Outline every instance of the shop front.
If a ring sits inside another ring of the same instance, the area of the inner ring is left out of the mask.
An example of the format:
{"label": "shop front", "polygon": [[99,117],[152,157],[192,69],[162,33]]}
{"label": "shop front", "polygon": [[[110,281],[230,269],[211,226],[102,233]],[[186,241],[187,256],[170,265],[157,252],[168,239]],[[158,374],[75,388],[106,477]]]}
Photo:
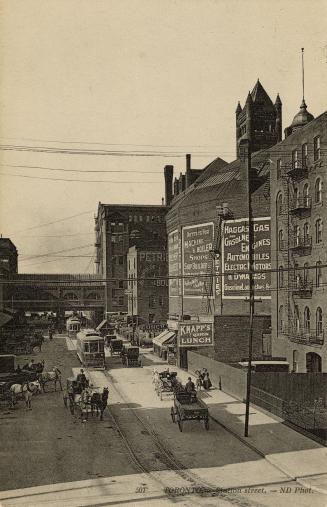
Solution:
{"label": "shop front", "polygon": [[176,336],[175,332],[166,329],[163,332],[153,339],[153,345],[154,353],[156,354],[165,361],[166,361],[170,364],[176,364]]}

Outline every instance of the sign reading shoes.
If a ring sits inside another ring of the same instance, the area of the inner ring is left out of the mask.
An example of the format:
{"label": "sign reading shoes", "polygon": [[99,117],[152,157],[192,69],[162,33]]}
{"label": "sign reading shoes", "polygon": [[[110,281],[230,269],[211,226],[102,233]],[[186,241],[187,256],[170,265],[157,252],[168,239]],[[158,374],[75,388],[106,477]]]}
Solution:
{"label": "sign reading shoes", "polygon": [[195,322],[197,323],[179,323],[179,331],[178,335],[179,339],[179,347],[190,347],[209,346],[213,346],[213,323]]}

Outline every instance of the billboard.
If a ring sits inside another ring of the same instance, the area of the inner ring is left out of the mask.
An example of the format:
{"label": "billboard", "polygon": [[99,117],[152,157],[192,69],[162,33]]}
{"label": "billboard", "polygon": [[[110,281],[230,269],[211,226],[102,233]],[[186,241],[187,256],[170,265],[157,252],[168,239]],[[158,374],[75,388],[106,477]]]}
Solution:
{"label": "billboard", "polygon": [[[226,299],[243,299],[249,296],[249,241],[248,234],[249,228],[247,219],[226,220],[223,225],[222,252],[223,290],[222,297]],[[254,218],[254,241],[253,245],[254,259],[254,268],[256,272],[254,275],[254,285],[255,297],[259,297],[262,299],[270,299],[271,281],[271,273],[264,270],[271,270],[271,236],[270,217]]]}
{"label": "billboard", "polygon": [[197,347],[210,346],[214,345],[213,336],[213,323],[211,322],[207,323],[203,322],[195,322],[191,323],[179,323],[178,341],[179,347]]}
{"label": "billboard", "polygon": [[212,222],[196,225],[183,227],[182,234],[182,239],[183,277],[183,293],[184,297],[203,297],[206,291],[204,286],[206,278],[200,275],[205,275],[211,271],[212,255],[214,236],[214,227]]}
{"label": "billboard", "polygon": [[178,297],[181,293],[181,282],[179,278],[181,271],[180,264],[181,266],[181,253],[180,238],[180,234],[178,230],[174,230],[174,231],[168,234],[168,267],[169,277],[177,277],[175,278],[169,278],[169,297]]}

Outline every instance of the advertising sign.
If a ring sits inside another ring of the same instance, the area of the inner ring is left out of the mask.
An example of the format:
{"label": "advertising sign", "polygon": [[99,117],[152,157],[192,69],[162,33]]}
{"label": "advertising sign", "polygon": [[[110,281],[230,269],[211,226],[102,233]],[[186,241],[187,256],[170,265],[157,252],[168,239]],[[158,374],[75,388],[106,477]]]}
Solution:
{"label": "advertising sign", "polygon": [[213,336],[213,322],[206,323],[202,322],[195,322],[193,323],[180,323],[178,335],[179,347],[197,347],[210,346],[214,345]]}
{"label": "advertising sign", "polygon": [[205,275],[211,272],[212,254],[210,253],[213,249],[214,233],[213,222],[209,223],[201,224],[184,227],[182,231],[183,263],[183,291],[184,297],[203,297],[206,291],[204,286],[206,279]]}
{"label": "advertising sign", "polygon": [[169,297],[178,297],[181,293],[181,283],[178,277],[181,273],[181,267],[180,269],[181,259],[181,254],[180,235],[178,229],[168,234],[168,261],[169,277],[177,277],[175,278],[169,278]]}
{"label": "advertising sign", "polygon": [[[223,298],[228,299],[243,299],[249,296],[249,254],[248,219],[225,220],[223,227],[222,256],[223,286]],[[255,297],[259,297],[262,299],[270,299],[271,281],[271,273],[264,270],[271,270],[271,238],[270,217],[254,218],[254,241],[253,245],[254,259],[254,285]]]}

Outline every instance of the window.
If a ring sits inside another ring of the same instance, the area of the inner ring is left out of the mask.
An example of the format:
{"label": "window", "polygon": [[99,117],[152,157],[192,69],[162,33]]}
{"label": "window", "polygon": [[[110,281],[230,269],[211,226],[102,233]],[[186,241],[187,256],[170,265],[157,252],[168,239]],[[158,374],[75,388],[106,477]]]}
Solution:
{"label": "window", "polygon": [[300,279],[299,267],[297,263],[295,263],[294,268],[294,277],[296,288],[298,288],[300,287],[301,277]]}
{"label": "window", "polygon": [[316,264],[316,287],[321,287],[322,285],[322,263],[321,261],[317,261]]}
{"label": "window", "polygon": [[159,306],[162,307],[164,306],[164,297],[161,295],[160,294],[158,301]]}
{"label": "window", "polygon": [[284,308],[282,304],[279,308],[278,317],[278,328],[279,334],[282,334],[284,331]]}
{"label": "window", "polygon": [[142,222],[143,220],[143,216],[141,215],[139,215],[139,222]]}
{"label": "window", "polygon": [[280,251],[283,250],[284,241],[283,236],[283,230],[280,230],[278,234],[278,247]]}
{"label": "window", "polygon": [[120,280],[119,283],[119,288],[123,289],[124,287],[124,281]]}
{"label": "window", "polygon": [[309,223],[306,222],[303,227],[303,237],[304,243],[306,246],[309,242],[310,244],[310,227]]}
{"label": "window", "polygon": [[281,159],[277,159],[277,164],[276,162],[277,168],[277,179],[281,178]]}
{"label": "window", "polygon": [[130,258],[128,261],[128,266],[129,272],[131,267],[130,264]]}
{"label": "window", "polygon": [[315,190],[314,194],[315,198],[315,203],[321,203],[322,201],[322,180],[319,178],[318,177],[315,183]]}
{"label": "window", "polygon": [[315,225],[316,243],[318,244],[322,243],[322,228],[323,226],[322,221],[320,218],[316,220]]}
{"label": "window", "polygon": [[297,150],[293,150],[292,155],[292,165],[293,169],[297,169],[299,167],[298,160],[298,150],[296,149]]}
{"label": "window", "polygon": [[294,311],[294,326],[297,333],[299,333],[300,329],[300,319],[299,308],[296,304]]}
{"label": "window", "polygon": [[149,298],[149,308],[154,309],[152,308],[156,308],[155,307],[156,302],[155,297],[154,295],[150,295]]}
{"label": "window", "polygon": [[310,309],[307,307],[305,307],[304,312],[304,328],[307,333],[311,332],[310,331],[310,324],[311,316]]}
{"label": "window", "polygon": [[307,261],[304,265],[303,274],[303,280],[306,285],[308,281],[309,268],[309,265]]}
{"label": "window", "polygon": [[137,223],[138,219],[137,215],[134,215],[133,220],[134,218],[134,223]]}
{"label": "window", "polygon": [[295,244],[295,246],[299,246],[300,244],[300,228],[298,225],[294,227]]}
{"label": "window", "polygon": [[119,296],[118,298],[118,302],[119,306],[122,306],[124,303],[124,296]]}
{"label": "window", "polygon": [[119,265],[123,265],[124,263],[124,257],[122,256],[118,256],[118,261]]}
{"label": "window", "polygon": [[303,188],[303,192],[304,206],[309,207],[310,203],[309,192],[309,185],[307,184],[305,184]]}
{"label": "window", "polygon": [[320,136],[316,136],[314,139],[314,161],[315,161],[319,160],[321,155],[320,146]]}
{"label": "window", "polygon": [[277,214],[280,215],[282,214],[283,206],[283,197],[282,193],[278,193],[276,201]]}
{"label": "window", "polygon": [[136,261],[135,256],[133,260],[134,270],[136,267]]}
{"label": "window", "polygon": [[323,317],[322,310],[319,306],[316,311],[316,334],[317,336],[321,336],[323,333]]}
{"label": "window", "polygon": [[308,147],[307,143],[306,143],[302,145],[302,167],[305,168],[308,166]]}
{"label": "window", "polygon": [[281,266],[279,267],[278,276],[278,284],[280,288],[284,287],[284,275],[283,266]]}
{"label": "window", "polygon": [[133,220],[133,216],[131,215],[129,215],[129,222],[132,222]]}
{"label": "window", "polygon": [[293,203],[295,208],[298,208],[299,206],[299,192],[298,188],[295,188],[294,190],[294,194]]}

